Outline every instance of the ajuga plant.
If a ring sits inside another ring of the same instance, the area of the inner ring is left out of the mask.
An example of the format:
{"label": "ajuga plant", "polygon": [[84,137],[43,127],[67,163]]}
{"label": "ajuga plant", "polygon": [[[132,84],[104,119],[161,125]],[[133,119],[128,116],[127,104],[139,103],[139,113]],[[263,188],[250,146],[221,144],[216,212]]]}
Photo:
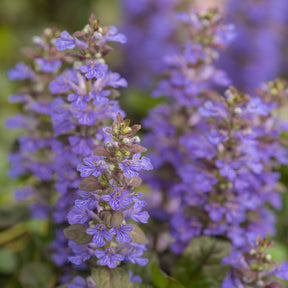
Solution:
{"label": "ajuga plant", "polygon": [[125,59],[123,66],[123,73],[128,80],[130,85],[137,86],[144,90],[151,90],[154,86],[156,78],[162,70],[163,66],[160,55],[170,53],[175,50],[176,30],[176,22],[173,17],[177,6],[180,2],[179,0],[142,0],[138,1],[128,0],[120,0],[123,18],[122,24],[122,28],[126,36],[131,40],[123,48]]}
{"label": "ajuga plant", "polygon": [[[274,233],[275,216],[268,208],[267,203],[277,209],[281,208],[281,199],[276,187],[280,174],[275,171],[278,163],[287,164],[287,151],[279,135],[287,128],[275,115],[274,111],[287,99],[286,84],[279,80],[265,84],[251,97],[230,87],[223,95],[211,89],[214,82],[226,85],[228,81],[222,72],[217,72],[213,66],[213,58],[217,52],[216,48],[231,39],[231,26],[221,26],[216,12],[211,10],[207,12],[181,14],[180,19],[188,24],[191,40],[186,44],[184,52],[164,58],[167,62],[166,78],[159,82],[159,88],[154,94],[169,96],[169,103],[156,108],[145,121],[146,127],[152,129],[146,138],[147,145],[153,148],[155,152],[151,156],[154,164],[166,178],[164,179],[156,175],[150,181],[152,187],[163,195],[162,206],[168,206],[157,218],[170,216],[171,234],[174,239],[171,249],[176,253],[181,253],[193,237],[203,235],[221,236],[232,242],[234,247],[242,247],[245,243],[245,232],[250,231],[257,233]],[[155,143],[162,143],[161,147]]]}
{"label": "ajuga plant", "polygon": [[74,255],[69,258],[71,262],[78,265],[90,259],[90,266],[100,265],[114,268],[122,261],[146,265],[149,260],[141,257],[146,248],[147,240],[145,235],[135,222],[147,223],[149,215],[143,208],[146,204],[144,200],[140,200],[143,194],[132,190],[141,184],[141,179],[138,175],[141,170],[152,170],[151,161],[140,153],[147,150],[139,144],[141,139],[134,134],[140,129],[140,125],[129,126],[129,120],[124,120],[119,113],[111,128],[104,129],[108,138],[103,147],[99,145],[91,156],[84,158],[84,164],[78,165],[78,170],[84,179],[80,186],[80,198],[76,200],[75,204],[68,214],[68,221],[72,225],[65,230],[65,234],[76,242],[70,241],[69,246],[73,249]]}
{"label": "ajuga plant", "polygon": [[284,54],[286,42],[285,37],[287,21],[288,3],[284,0],[278,0],[274,1],[268,0],[262,0],[258,1],[250,0],[246,1],[232,0],[228,0],[226,6],[226,18],[233,22],[236,26],[237,36],[235,40],[231,44],[220,59],[221,65],[229,74],[232,80],[234,85],[250,93],[264,81],[269,81],[282,74],[287,72],[287,68],[281,63],[287,63]]}
{"label": "ajuga plant", "polygon": [[[57,154],[54,159],[56,166],[56,187],[60,194],[53,213],[55,223],[67,223],[67,214],[77,197],[80,178],[77,172],[77,166],[86,156],[91,155],[96,146],[102,144],[107,135],[103,132],[104,122],[115,119],[118,112],[124,115],[115,99],[119,96],[119,92],[113,88],[127,87],[127,82],[117,73],[111,71],[105,63],[104,57],[111,51],[111,47],[106,42],[115,42],[126,43],[126,37],[118,32],[115,26],[101,27],[92,14],[89,20],[89,24],[82,30],[71,35],[66,31],[62,31],[59,38],[55,40],[56,49],[64,54],[66,69],[50,83],[50,90],[55,98],[52,104],[51,113],[56,138],[54,142],[54,150]],[[54,252],[52,256],[59,266],[66,262],[70,251],[67,247],[67,240],[63,235],[62,227],[57,233],[56,239],[52,245]]]}
{"label": "ajuga plant", "polygon": [[288,280],[288,262],[283,262],[280,266],[273,260],[270,252],[274,246],[273,242],[261,237],[261,236],[254,233],[247,233],[247,239],[244,248],[241,252],[237,251],[232,251],[231,256],[226,257],[222,260],[222,264],[229,264],[231,268],[226,277],[221,287],[224,288],[247,288],[251,287],[273,288],[271,287],[282,288],[286,287],[278,279],[282,279]]}
{"label": "ajuga plant", "polygon": [[[211,89],[216,85],[226,86],[230,84],[229,80],[224,71],[215,68],[214,63],[218,56],[218,49],[223,48],[233,38],[234,34],[232,25],[223,25],[217,12],[213,10],[198,12],[192,11],[176,15],[178,19],[184,29],[178,29],[183,32],[184,43],[180,46],[177,53],[164,55],[164,62],[166,66],[166,72],[154,93],[155,97],[162,95],[167,97],[167,104],[163,104],[150,111],[148,118],[144,120],[145,127],[152,130],[145,136],[146,145],[152,149],[151,159],[154,167],[158,169],[159,173],[151,175],[147,181],[153,189],[152,200],[149,206],[152,215],[165,224],[170,216],[173,237],[178,240],[172,245],[173,251],[180,253],[190,241],[191,237],[200,235],[203,227],[200,223],[197,216],[186,216],[188,206],[193,207],[193,212],[197,211],[196,207],[203,204],[209,192],[217,181],[210,169],[203,171],[196,161],[214,156],[213,146],[207,142],[203,133],[206,129],[197,110],[201,105],[215,93]],[[162,209],[156,204],[161,202]],[[156,234],[154,239],[160,239]],[[156,233],[161,231],[160,227]]]}
{"label": "ajuga plant", "polygon": [[13,152],[10,154],[9,159],[12,166],[9,171],[9,176],[13,178],[20,177],[22,187],[15,192],[15,198],[19,200],[29,200],[31,213],[32,217],[43,219],[51,218],[53,194],[55,196],[54,179],[55,165],[53,148],[54,134],[52,122],[50,115],[52,102],[54,97],[49,90],[49,84],[59,70],[62,64],[61,58],[54,46],[52,40],[57,34],[57,28],[49,28],[44,30],[42,37],[33,37],[34,48],[25,49],[24,53],[27,57],[27,64],[20,62],[12,69],[8,73],[11,80],[21,81],[18,94],[14,94],[9,97],[9,103],[19,103],[22,112],[7,120],[6,124],[7,128],[19,128],[26,132],[18,138]]}

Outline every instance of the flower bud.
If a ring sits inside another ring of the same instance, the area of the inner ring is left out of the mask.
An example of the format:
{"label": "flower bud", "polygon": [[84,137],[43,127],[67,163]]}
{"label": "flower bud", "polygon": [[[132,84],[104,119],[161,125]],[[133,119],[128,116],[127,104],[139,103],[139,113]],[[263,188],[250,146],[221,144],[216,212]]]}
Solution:
{"label": "flower bud", "polygon": [[240,115],[242,113],[242,109],[240,107],[236,107],[234,110],[234,112],[236,115]]}
{"label": "flower bud", "polygon": [[126,145],[130,143],[130,142],[129,138],[123,138],[122,141],[123,144]]}
{"label": "flower bud", "polygon": [[122,155],[120,151],[116,151],[115,154],[116,157],[120,157]]}
{"label": "flower bud", "polygon": [[124,134],[131,132],[132,129],[129,127],[127,127],[123,129],[123,133],[126,133]]}
{"label": "flower bud", "polygon": [[125,156],[129,156],[130,154],[131,153],[127,150],[126,150],[123,152]]}
{"label": "flower bud", "polygon": [[108,166],[108,168],[111,172],[112,171],[115,169],[115,165],[111,164]]}
{"label": "flower bud", "polygon": [[131,141],[132,144],[139,144],[141,142],[140,137],[136,136],[132,138]]}
{"label": "flower bud", "polygon": [[252,256],[256,255],[257,251],[254,249],[250,250],[250,253],[248,253]]}
{"label": "flower bud", "polygon": [[119,226],[123,221],[123,216],[121,212],[120,211],[108,210],[104,210],[100,212],[99,216],[102,221],[106,224],[106,226],[110,228]]}
{"label": "flower bud", "polygon": [[267,254],[265,257],[265,260],[270,261],[271,261],[272,257],[271,254]]}

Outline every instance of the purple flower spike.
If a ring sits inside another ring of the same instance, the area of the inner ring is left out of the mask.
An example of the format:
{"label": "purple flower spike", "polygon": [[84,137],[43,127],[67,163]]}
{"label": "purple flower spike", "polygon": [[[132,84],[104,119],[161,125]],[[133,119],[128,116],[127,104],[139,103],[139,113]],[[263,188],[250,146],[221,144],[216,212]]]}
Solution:
{"label": "purple flower spike", "polygon": [[84,42],[79,40],[71,35],[66,31],[62,31],[61,34],[61,38],[57,38],[55,41],[56,46],[57,50],[62,51],[66,49],[74,49],[75,47],[76,46],[81,49],[86,48],[88,47],[87,43]]}
{"label": "purple flower spike", "polygon": [[109,241],[112,239],[113,235],[110,231],[107,231],[105,226],[101,224],[97,224],[95,228],[89,228],[86,230],[87,234],[94,235],[92,242],[93,244],[94,242],[97,246],[101,247],[105,245],[105,241],[104,238]]}
{"label": "purple flower spike", "polygon": [[86,65],[83,65],[79,67],[79,70],[83,73],[85,73],[85,77],[89,79],[94,78],[102,78],[105,74],[108,68],[108,66],[104,64],[100,64],[97,60],[92,61],[91,59]]}
{"label": "purple flower spike", "polygon": [[90,250],[87,245],[79,245],[72,241],[69,241],[69,246],[75,254],[75,256],[72,256],[68,257],[69,261],[76,265],[80,265],[83,262],[88,260],[92,256]]}
{"label": "purple flower spike", "polygon": [[113,227],[115,228],[110,229],[110,231],[112,234],[116,234],[115,239],[120,243],[125,242],[129,242],[131,239],[131,235],[126,232],[131,232],[133,229],[133,225],[129,224],[127,225],[120,225],[117,227]]}
{"label": "purple flower spike", "polygon": [[105,251],[101,250],[97,250],[95,251],[95,255],[99,260],[100,258],[99,262],[101,265],[106,266],[106,265],[111,269],[116,267],[117,266],[117,262],[123,261],[124,260],[124,256],[116,253],[114,248],[107,248]]}

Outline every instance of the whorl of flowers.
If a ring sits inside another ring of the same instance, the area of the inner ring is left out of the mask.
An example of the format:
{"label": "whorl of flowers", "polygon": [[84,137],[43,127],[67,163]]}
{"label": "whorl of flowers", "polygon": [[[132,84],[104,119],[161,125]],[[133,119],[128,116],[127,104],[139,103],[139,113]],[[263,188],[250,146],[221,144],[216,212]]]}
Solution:
{"label": "whorl of flowers", "polygon": [[[210,89],[214,81],[216,72],[209,74],[200,72],[214,70],[211,60],[215,52],[209,45],[222,44],[231,39],[230,26],[221,26],[214,10],[205,13],[191,14],[182,14],[181,19],[190,24],[192,38],[190,46],[199,48],[189,55],[186,50],[175,58],[183,61],[174,61],[167,71],[168,77],[160,83],[160,91],[171,99],[170,105],[163,105],[155,109],[146,120],[146,126],[153,129],[148,135],[146,145],[152,147],[155,152],[151,157],[154,166],[163,171],[158,175],[166,175],[164,180],[156,177],[150,180],[151,185],[157,191],[161,190],[167,199],[175,199],[169,211],[171,218],[171,234],[175,240],[171,247],[175,253],[180,253],[189,243],[192,237],[203,235],[221,235],[230,240],[235,248],[245,245],[245,232],[250,231],[261,233],[274,233],[274,214],[266,207],[267,202],[277,209],[281,208],[281,198],[275,187],[281,175],[274,170],[280,164],[288,164],[286,147],[281,142],[280,133],[287,128],[274,116],[274,111],[284,100],[287,95],[285,84],[279,80],[263,85],[253,97],[239,93],[233,86],[227,90],[224,96]],[[225,86],[228,82],[222,71],[219,82]],[[206,65],[207,52],[210,57],[210,65]],[[187,63],[185,71],[178,63]],[[165,143],[161,147],[156,143]],[[165,217],[164,212],[158,218]]]}
{"label": "whorl of flowers", "polygon": [[123,50],[125,55],[124,71],[130,85],[139,86],[143,89],[147,90],[151,89],[163,67],[160,55],[170,53],[175,50],[176,23],[173,19],[177,4],[179,4],[180,0],[141,0],[137,1],[131,0],[120,0],[123,18],[122,28],[129,41],[128,41]]}
{"label": "whorl of flowers", "polygon": [[267,239],[253,233],[248,233],[246,242],[242,252],[237,251],[233,251],[230,256],[223,259],[222,264],[229,264],[231,268],[226,277],[221,287],[224,288],[246,288],[253,287],[270,288],[274,287],[281,288],[285,287],[274,278],[276,278],[288,280],[288,262],[284,262],[279,266],[274,260],[273,262],[271,254],[269,254],[269,250],[273,249],[274,245],[272,241],[268,241]]}
{"label": "whorl of flowers", "polygon": [[[140,155],[147,149],[139,145],[140,139],[134,134],[140,129],[140,125],[129,126],[129,120],[124,120],[119,113],[112,127],[104,130],[108,138],[103,147],[98,146],[92,155],[84,158],[84,164],[78,165],[78,170],[84,179],[80,186],[81,191],[79,191],[81,198],[77,199],[74,206],[68,214],[68,220],[71,225],[64,232],[70,240],[69,245],[75,254],[68,259],[77,266],[93,257],[98,260],[98,264],[114,268],[122,261],[145,265],[149,260],[141,257],[145,250],[146,238],[142,231],[134,222],[147,223],[149,216],[143,208],[146,204],[140,192],[133,192],[133,189],[141,184],[140,171],[153,169],[149,158]],[[71,231],[84,235],[80,239]]]}
{"label": "whorl of flowers", "polygon": [[21,112],[13,117],[7,120],[6,124],[7,128],[25,129],[25,134],[20,136],[17,140],[17,148],[10,154],[9,159],[12,166],[9,171],[9,176],[13,178],[20,177],[24,185],[14,193],[17,200],[24,200],[29,202],[32,217],[43,219],[47,218],[52,209],[52,199],[55,193],[53,176],[55,169],[53,146],[54,142],[54,133],[50,115],[53,98],[49,90],[49,84],[62,65],[62,61],[53,44],[53,40],[58,30],[49,28],[44,30],[42,37],[33,37],[34,47],[29,49],[25,49],[24,52],[28,59],[27,64],[20,62],[12,69],[8,73],[10,79],[21,81],[18,94],[14,94],[9,97],[9,103],[18,103],[21,107]]}
{"label": "whorl of flowers", "polygon": [[233,0],[227,1],[226,18],[233,22],[236,28],[237,37],[221,58],[221,65],[229,74],[235,86],[250,93],[264,81],[269,81],[280,75],[284,72],[287,73],[287,63],[284,56],[286,44],[285,29],[287,22],[288,2],[284,0],[262,0],[258,1],[250,0],[245,1]]}
{"label": "whorl of flowers", "polygon": [[[116,26],[102,27],[92,14],[89,20],[89,24],[82,30],[71,35],[66,31],[62,31],[59,38],[55,40],[56,49],[62,52],[67,68],[50,83],[50,92],[56,96],[52,104],[51,113],[56,137],[53,148],[56,154],[55,159],[56,182],[55,186],[61,195],[57,201],[53,215],[56,223],[67,223],[67,214],[77,197],[78,188],[81,181],[77,171],[77,166],[84,158],[92,153],[96,146],[101,145],[107,136],[103,131],[105,121],[115,119],[118,111],[124,116],[124,112],[120,109],[119,104],[115,99],[119,96],[119,92],[114,88],[127,87],[127,81],[118,74],[109,70],[104,58],[112,49],[107,43],[112,42],[126,43],[126,37],[117,31]],[[63,249],[67,244],[60,228],[52,248],[54,250],[53,259],[60,266],[67,261],[67,249]]]}

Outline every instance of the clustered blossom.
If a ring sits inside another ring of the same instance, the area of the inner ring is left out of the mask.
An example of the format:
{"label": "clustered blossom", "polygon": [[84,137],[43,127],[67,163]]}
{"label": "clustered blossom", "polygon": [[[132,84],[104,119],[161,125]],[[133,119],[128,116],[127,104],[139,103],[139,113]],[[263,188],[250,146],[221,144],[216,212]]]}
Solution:
{"label": "clustered blossom", "polygon": [[231,256],[223,258],[222,264],[229,264],[231,268],[226,277],[221,287],[224,288],[243,288],[256,287],[267,288],[271,287],[284,288],[283,284],[274,279],[276,278],[288,280],[288,262],[283,262],[280,266],[274,261],[272,261],[272,257],[268,250],[274,248],[273,242],[261,237],[261,236],[254,233],[247,233],[247,239],[243,251],[232,251]]}
{"label": "clustered blossom", "polygon": [[[60,194],[57,200],[53,214],[55,222],[59,224],[67,222],[67,214],[74,202],[84,192],[78,191],[81,180],[77,171],[77,166],[83,159],[92,153],[95,147],[103,143],[107,136],[103,131],[105,121],[115,119],[118,112],[124,115],[116,98],[120,93],[114,88],[127,87],[127,81],[118,74],[109,70],[104,58],[112,48],[106,42],[115,42],[126,43],[126,37],[117,31],[116,27],[101,27],[92,14],[89,20],[89,24],[81,31],[75,32],[72,37],[67,31],[62,31],[59,38],[55,39],[56,49],[62,52],[67,68],[49,84],[50,91],[54,96],[54,100],[51,106],[51,114],[56,138],[52,149],[56,154],[54,159],[55,163],[56,181],[55,186]],[[59,259],[58,255],[62,254],[68,244],[62,241],[57,233],[57,237],[52,246],[54,260]],[[57,261],[57,265],[62,265],[67,262],[68,254],[66,258],[62,256],[61,262]]]}
{"label": "clustered blossom", "polygon": [[160,55],[170,53],[175,50],[176,34],[176,22],[173,17],[177,6],[181,1],[177,0],[141,0],[137,1],[131,0],[119,0],[122,8],[123,21],[122,28],[125,34],[130,40],[124,48],[125,60],[123,64],[123,72],[131,85],[138,86],[142,89],[148,90],[152,88],[156,78],[162,70],[163,66]]}
{"label": "clustered blossom", "polygon": [[80,198],[76,200],[74,205],[68,214],[68,220],[72,227],[84,227],[87,234],[92,236],[86,243],[78,244],[70,240],[70,245],[75,255],[68,258],[71,262],[78,265],[94,256],[97,259],[99,264],[110,268],[114,268],[122,261],[145,265],[149,260],[141,257],[146,249],[145,245],[147,241],[143,232],[134,222],[147,223],[149,216],[147,211],[143,210],[146,204],[145,200],[141,200],[142,193],[138,192],[133,192],[133,188],[141,185],[141,179],[138,174],[142,170],[152,170],[152,165],[150,161],[147,157],[141,155],[146,149],[139,145],[140,139],[134,134],[140,129],[140,125],[135,125],[129,128],[129,120],[124,120],[119,112],[116,120],[111,128],[104,129],[108,139],[105,143],[104,147],[98,146],[94,153],[84,159],[84,164],[78,164],[78,170],[84,179],[80,186]]}
{"label": "clustered blossom", "polygon": [[250,0],[245,1],[233,0],[228,0],[226,6],[226,17],[236,25],[237,36],[222,56],[220,61],[221,65],[229,74],[235,86],[250,93],[264,81],[269,81],[287,72],[287,56],[285,50],[287,44],[285,30],[287,23],[288,2],[284,0],[262,0],[258,1]]}
{"label": "clustered blossom", "polygon": [[6,121],[7,128],[25,129],[25,135],[18,136],[17,143],[17,148],[14,152],[10,154],[9,159],[12,166],[9,171],[9,176],[13,178],[20,177],[25,180],[22,187],[16,190],[15,197],[18,200],[24,200],[29,202],[32,217],[36,218],[45,219],[51,215],[52,207],[52,199],[55,194],[53,175],[55,171],[54,154],[53,147],[55,139],[50,114],[53,97],[49,90],[49,84],[63,63],[52,42],[57,32],[55,28],[51,29],[49,28],[44,30],[42,37],[33,37],[34,46],[33,49],[25,49],[25,54],[28,59],[27,64],[21,62],[8,72],[9,78],[13,80],[23,81],[17,94],[14,94],[9,97],[9,103],[16,103],[21,105],[21,112]]}
{"label": "clustered blossom", "polygon": [[[183,54],[168,58],[167,77],[160,82],[156,95],[167,95],[171,103],[156,108],[145,122],[146,126],[152,130],[146,138],[146,145],[152,147],[155,151],[151,156],[154,166],[164,172],[158,174],[167,176],[162,178],[155,176],[149,181],[155,190],[154,195],[162,191],[171,200],[166,211],[170,213],[171,234],[175,241],[170,248],[176,253],[181,253],[193,237],[202,235],[223,236],[230,240],[234,247],[242,247],[245,243],[245,233],[250,230],[259,233],[275,233],[274,223],[276,219],[265,203],[269,203],[276,209],[281,209],[281,198],[276,188],[280,175],[275,169],[280,164],[288,164],[287,151],[280,138],[281,132],[287,129],[274,115],[274,110],[281,105],[287,96],[286,84],[278,80],[265,84],[252,96],[240,93],[231,86],[223,95],[209,89],[213,83],[226,86],[229,82],[224,73],[218,71],[219,79],[216,71],[210,74],[206,72],[215,70],[211,56],[215,54],[217,46],[232,38],[230,26],[222,26],[216,20],[218,15],[211,11],[204,13],[181,14],[180,19],[190,24],[191,46],[193,52],[195,46],[203,52],[194,54],[193,62],[185,54],[187,43]],[[157,143],[164,143],[160,147]]]}

